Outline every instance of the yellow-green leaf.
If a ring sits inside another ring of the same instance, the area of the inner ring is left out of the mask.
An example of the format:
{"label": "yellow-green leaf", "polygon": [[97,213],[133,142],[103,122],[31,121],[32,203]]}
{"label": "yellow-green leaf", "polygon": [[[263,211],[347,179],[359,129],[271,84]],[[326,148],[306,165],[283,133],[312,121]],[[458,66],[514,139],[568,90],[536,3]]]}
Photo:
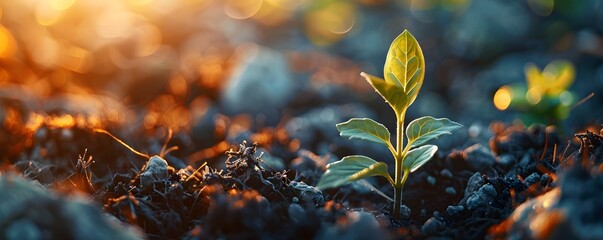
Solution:
{"label": "yellow-green leaf", "polygon": [[407,140],[408,138],[408,144],[411,144],[411,147],[416,147],[422,145],[427,142],[431,140],[439,137],[446,134],[451,134],[455,130],[463,126],[462,125],[446,118],[441,118],[437,119],[430,116],[426,116],[414,120],[410,122],[406,130]]}
{"label": "yellow-green leaf", "polygon": [[397,115],[404,113],[408,107],[408,99],[404,89],[393,84],[388,83],[383,79],[363,72],[361,74],[382,97],[392,108]]}
{"label": "yellow-green leaf", "polygon": [[378,162],[368,157],[360,155],[353,155],[345,157],[341,160],[327,165],[327,171],[322,176],[317,185],[318,188],[322,190],[336,187],[364,178],[372,176],[381,176],[392,180],[387,170],[387,165],[382,162]]}
{"label": "yellow-green leaf", "polygon": [[426,145],[414,149],[408,152],[404,160],[404,166],[403,164],[404,169],[410,169],[410,173],[415,171],[430,160],[431,160],[436,151],[437,151],[438,147],[434,145]]}
{"label": "yellow-green leaf", "polygon": [[371,119],[367,118],[353,118],[345,122],[337,124],[336,126],[339,131],[341,136],[346,137],[352,138],[356,138],[389,145],[390,138],[390,134],[385,126]]}
{"label": "yellow-green leaf", "polygon": [[403,104],[407,106],[411,105],[414,102],[423,83],[425,72],[425,63],[423,54],[419,44],[412,34],[408,30],[404,30],[391,44],[387,55],[384,67],[384,78],[386,82],[401,88],[406,95],[405,102],[393,103],[396,104]]}

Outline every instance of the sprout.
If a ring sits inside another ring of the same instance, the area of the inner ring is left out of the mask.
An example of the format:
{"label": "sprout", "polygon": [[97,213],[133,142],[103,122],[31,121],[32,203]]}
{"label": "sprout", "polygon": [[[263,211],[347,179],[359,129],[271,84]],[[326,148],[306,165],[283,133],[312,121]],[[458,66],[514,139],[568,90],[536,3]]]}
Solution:
{"label": "sprout", "polygon": [[407,141],[404,145],[404,123],[406,111],[416,98],[423,83],[425,72],[425,63],[421,49],[417,40],[406,30],[391,43],[384,68],[384,79],[364,73],[360,73],[385,100],[395,112],[397,120],[396,143],[395,147],[390,140],[390,133],[385,126],[369,118],[354,118],[342,123],[336,124],[341,136],[365,140],[383,144],[388,148],[395,160],[394,179],[389,175],[387,163],[378,162],[366,156],[358,155],[348,156],[336,162],[327,165],[327,170],[321,178],[318,184],[319,189],[332,188],[370,176],[381,176],[386,178],[395,189],[394,204],[392,216],[399,219],[403,187],[410,173],[415,171],[430,160],[438,149],[436,145],[424,145],[429,141],[443,135],[449,134],[463,125],[444,118],[434,118],[430,116],[421,117],[410,122],[406,130]]}

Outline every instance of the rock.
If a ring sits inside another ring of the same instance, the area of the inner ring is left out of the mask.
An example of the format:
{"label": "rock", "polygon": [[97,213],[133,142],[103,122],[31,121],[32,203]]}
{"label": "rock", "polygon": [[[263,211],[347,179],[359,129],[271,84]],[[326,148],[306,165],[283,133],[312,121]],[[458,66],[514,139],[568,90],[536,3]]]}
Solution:
{"label": "rock", "polygon": [[527,187],[531,186],[536,183],[539,182],[541,177],[540,176],[538,173],[535,172],[525,178],[524,183]]}
{"label": "rock", "polygon": [[156,181],[167,178],[168,176],[168,165],[167,161],[162,158],[158,156],[152,156],[143,168],[140,174],[140,182],[143,188],[147,188],[151,187],[153,182]]}
{"label": "rock", "polygon": [[380,229],[379,224],[375,217],[369,213],[361,211],[351,211],[353,212],[348,212],[343,221],[337,221],[337,224],[333,226],[323,226],[319,233],[315,238],[320,240],[343,239],[355,240],[372,239],[386,239],[382,230]]}
{"label": "rock", "polygon": [[427,178],[427,182],[432,186],[435,186],[436,182],[436,178],[432,176],[428,176]]}
{"label": "rock", "polygon": [[60,238],[71,239],[106,239],[108,235],[113,239],[143,239],[142,234],[134,229],[113,221],[87,200],[76,196],[66,199],[49,192],[36,182],[31,182],[13,174],[5,173],[0,176],[0,195],[2,199],[0,206],[0,227],[0,239],[56,239]]}
{"label": "rock", "polygon": [[34,222],[27,219],[22,219],[12,223],[6,228],[4,236],[7,239],[43,239],[43,233]]}
{"label": "rock", "polygon": [[447,169],[444,169],[440,171],[440,175],[445,177],[452,178],[453,178],[453,175],[451,171]]}
{"label": "rock", "polygon": [[493,197],[497,196],[497,192],[495,188],[490,184],[485,184],[487,185],[482,186],[478,192],[483,192],[487,195]]}
{"label": "rock", "polygon": [[515,162],[515,157],[511,154],[503,154],[496,158],[496,162],[501,165],[505,167],[509,167],[513,165]]}
{"label": "rock", "polygon": [[439,218],[435,217],[431,217],[425,222],[421,228],[422,233],[427,236],[435,234],[439,230],[443,228],[444,226],[444,224]]}
{"label": "rock", "polygon": [[247,45],[246,49],[239,53],[238,58],[240,59],[222,92],[221,101],[221,105],[225,111],[229,114],[249,113],[254,114],[271,114],[274,110],[278,115],[278,110],[287,105],[295,95],[297,86],[291,75],[287,59],[280,53],[271,49],[255,45]]}
{"label": "rock", "polygon": [[531,162],[534,162],[531,155],[533,154],[529,152],[525,154],[524,155],[521,159],[519,163],[519,166],[525,167],[529,166]]}
{"label": "rock", "polygon": [[488,206],[494,199],[494,198],[497,194],[496,190],[490,183],[483,185],[479,190],[468,198],[466,202],[467,208],[470,210],[480,207]]}
{"label": "rock", "polygon": [[288,210],[288,215],[290,220],[295,223],[304,223],[302,222],[306,221],[306,212],[299,204],[293,203],[289,205]]}
{"label": "rock", "polygon": [[465,207],[461,205],[455,206],[450,205],[450,206],[447,207],[446,211],[450,216],[454,216],[459,214],[465,210]]}
{"label": "rock", "polygon": [[485,181],[481,174],[482,173],[476,172],[475,174],[470,177],[467,183],[467,186],[464,193],[464,198],[467,198],[477,191],[478,189],[484,185]]}
{"label": "rock", "polygon": [[301,203],[304,204],[310,204],[318,205],[324,203],[324,198],[322,193],[318,188],[311,186],[308,185],[303,182],[293,181],[288,185],[291,187],[299,191],[299,194],[301,199]]}
{"label": "rock", "polygon": [[405,205],[401,205],[400,208],[400,215],[402,219],[407,220],[405,219],[410,219],[411,213],[411,209]]}
{"label": "rock", "polygon": [[482,171],[487,168],[494,165],[496,160],[494,155],[490,149],[480,144],[474,144],[463,151],[464,155],[466,156],[465,159],[471,168],[476,171]]}
{"label": "rock", "polygon": [[453,187],[447,187],[445,190],[446,193],[452,195],[456,195],[456,193],[457,193],[455,188]]}

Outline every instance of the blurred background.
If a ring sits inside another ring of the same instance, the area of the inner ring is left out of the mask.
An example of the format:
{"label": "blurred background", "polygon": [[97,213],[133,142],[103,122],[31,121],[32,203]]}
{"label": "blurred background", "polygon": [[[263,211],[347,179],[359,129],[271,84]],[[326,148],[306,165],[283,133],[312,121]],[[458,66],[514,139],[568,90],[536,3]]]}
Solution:
{"label": "blurred background", "polygon": [[[513,111],[512,94],[500,95],[495,106],[495,92],[504,85],[520,85],[532,89],[526,73],[527,65],[541,70],[543,79],[555,79],[556,70],[542,70],[554,60],[564,60],[573,66],[568,87],[552,93],[570,114],[551,118],[568,136],[587,127],[600,127],[603,111],[598,110],[603,100],[603,0],[229,0],[19,0],[0,0],[0,120],[3,125],[0,140],[2,151],[15,154],[21,149],[13,144],[21,126],[29,126],[38,118],[61,116],[58,123],[68,126],[76,125],[107,129],[122,137],[130,136],[165,137],[168,128],[175,132],[173,144],[185,149],[176,154],[190,163],[221,154],[232,144],[248,139],[261,142],[277,142],[290,153],[302,149],[309,149],[319,154],[338,152],[335,146],[348,146],[347,151],[364,151],[364,143],[344,143],[333,125],[352,117],[373,117],[393,129],[394,114],[383,101],[358,74],[363,71],[381,77],[386,54],[392,40],[405,29],[409,29],[421,44],[426,60],[426,79],[420,94],[407,116],[410,120],[425,115],[449,118],[464,124],[470,131],[457,137],[476,136],[493,121],[512,122],[528,112],[535,103],[528,98],[527,110]],[[152,149],[153,140],[126,139],[144,149]],[[273,155],[290,158],[274,149]],[[538,114],[556,114],[546,110]]]}

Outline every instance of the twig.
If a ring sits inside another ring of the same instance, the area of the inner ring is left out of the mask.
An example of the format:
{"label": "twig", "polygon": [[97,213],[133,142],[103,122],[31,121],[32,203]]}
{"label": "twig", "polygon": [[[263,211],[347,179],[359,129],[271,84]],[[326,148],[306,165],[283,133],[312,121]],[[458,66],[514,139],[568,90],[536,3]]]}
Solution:
{"label": "twig", "polygon": [[96,128],[92,130],[95,131],[93,132],[105,134],[112,138],[123,146],[125,147],[137,155],[148,159],[151,157],[146,154],[139,152],[131,147],[120,139],[116,137],[107,131],[103,129],[100,129]]}
{"label": "twig", "polygon": [[578,102],[571,107],[570,110],[572,110],[585,102],[591,98],[595,95],[593,91],[590,95],[589,93],[589,95]]}

